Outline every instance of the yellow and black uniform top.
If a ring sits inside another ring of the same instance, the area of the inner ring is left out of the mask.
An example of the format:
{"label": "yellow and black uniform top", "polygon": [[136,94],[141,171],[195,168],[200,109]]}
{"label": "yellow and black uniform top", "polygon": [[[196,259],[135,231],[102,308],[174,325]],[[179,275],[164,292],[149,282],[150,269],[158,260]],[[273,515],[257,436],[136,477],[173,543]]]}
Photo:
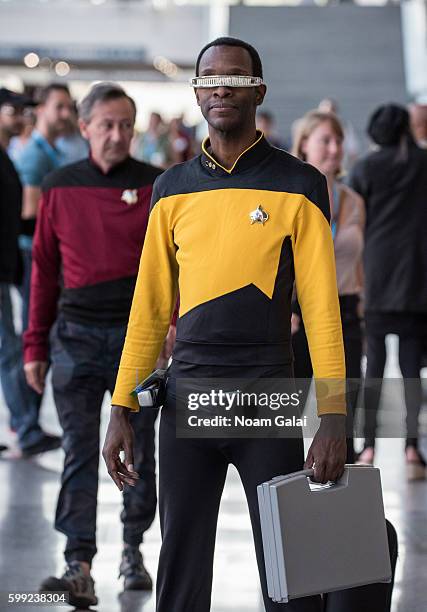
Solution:
{"label": "yellow and black uniform top", "polygon": [[[203,144],[201,156],[171,168],[156,179],[153,190],[151,210],[118,377],[112,403],[138,410],[137,402],[130,394],[133,388],[152,371],[164,340],[179,291],[180,305],[174,359],[192,364],[256,366],[292,363],[290,331],[291,302],[294,280],[305,324],[315,378],[343,381],[345,377],[344,355],[331,230],[328,192],[324,176],[311,166],[272,146],[259,133],[256,142],[241,154],[230,169],[224,168],[208,152],[208,140]],[[345,413],[345,405],[342,397],[334,402],[318,401],[318,413]]]}

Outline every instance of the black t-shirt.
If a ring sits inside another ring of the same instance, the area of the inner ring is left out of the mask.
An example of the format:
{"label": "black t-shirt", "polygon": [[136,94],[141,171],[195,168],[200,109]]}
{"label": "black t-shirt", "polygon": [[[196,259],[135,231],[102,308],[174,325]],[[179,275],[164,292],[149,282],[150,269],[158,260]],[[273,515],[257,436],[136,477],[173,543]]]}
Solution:
{"label": "black t-shirt", "polygon": [[9,283],[15,281],[18,269],[18,237],[20,230],[20,221],[22,201],[22,189],[19,177],[12,162],[5,151],[0,146],[0,282],[5,282]]}

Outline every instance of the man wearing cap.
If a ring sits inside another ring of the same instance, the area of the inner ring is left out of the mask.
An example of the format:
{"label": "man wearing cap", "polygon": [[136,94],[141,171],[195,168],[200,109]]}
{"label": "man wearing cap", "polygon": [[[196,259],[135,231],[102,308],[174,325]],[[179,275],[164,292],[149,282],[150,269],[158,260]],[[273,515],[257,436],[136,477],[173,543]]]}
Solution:
{"label": "man wearing cap", "polygon": [[[320,595],[298,599],[288,604],[277,604],[268,598],[256,486],[278,475],[300,470],[304,463],[302,436],[286,439],[176,438],[176,379],[221,378],[292,378],[292,360],[290,336],[291,297],[294,278],[307,330],[316,379],[339,379],[344,389],[345,366],[331,231],[329,223],[330,209],[325,178],[314,168],[271,146],[255,128],[255,114],[266,93],[259,54],[252,46],[238,39],[220,38],[207,45],[198,56],[194,85],[197,101],[210,129],[199,156],[166,171],[154,185],[149,223],[127,333],[115,389],[109,427],[103,453],[110,473],[119,488],[134,481],[130,414],[139,408],[131,394],[137,372],[142,379],[150,373],[165,335],[179,287],[180,307],[176,340],[161,419],[159,445],[160,474],[159,499],[162,540],[157,579],[157,612],[208,612],[210,607],[213,561],[218,510],[229,463],[235,464],[245,489],[252,525],[265,607],[266,611],[320,612]],[[336,398],[318,397],[318,411],[322,422],[308,453],[306,468],[314,467],[314,477],[321,482],[337,479],[343,472],[346,454],[344,398],[339,394]],[[125,450],[124,463],[119,458],[120,448]]]}
{"label": "man wearing cap", "polygon": [[28,97],[5,88],[0,88],[0,145],[4,150],[8,149],[12,137],[19,135],[23,128],[24,122],[23,115],[24,109],[27,105],[31,105],[32,101]]}
{"label": "man wearing cap", "polygon": [[[93,559],[97,551],[96,538],[100,414],[105,391],[113,391],[147,224],[152,185],[161,170],[133,159],[129,155],[136,113],[135,103],[122,88],[110,83],[103,83],[92,88],[79,107],[79,126],[90,147],[90,157],[55,171],[44,181],[34,243],[29,326],[24,336],[25,370],[29,384],[39,393],[43,392],[49,355],[52,363],[52,383],[55,402],[63,432],[65,461],[54,526],[67,537],[65,552],[66,570],[61,578],[51,577],[43,581],[41,590],[70,592],[70,604],[85,608],[98,602],[90,572]],[[152,523],[156,507],[154,444],[154,423],[156,411],[134,415],[135,445],[135,461],[141,476],[135,487],[124,491],[124,509],[122,513],[124,547],[120,569],[125,589],[151,589],[152,581],[146,569],[139,549],[144,533]]]}
{"label": "man wearing cap", "polygon": [[40,396],[27,385],[23,369],[21,336],[15,331],[14,318],[10,290],[12,285],[20,282],[20,260],[17,240],[21,229],[22,187],[16,170],[6,152],[11,138],[19,134],[23,126],[23,111],[25,107],[31,105],[32,101],[25,96],[1,87],[0,92],[0,217],[0,344],[0,369],[3,394],[11,415],[10,423],[18,438],[19,450],[13,449],[9,451],[9,457],[28,456],[60,447],[60,437],[46,434],[41,428],[39,422]]}

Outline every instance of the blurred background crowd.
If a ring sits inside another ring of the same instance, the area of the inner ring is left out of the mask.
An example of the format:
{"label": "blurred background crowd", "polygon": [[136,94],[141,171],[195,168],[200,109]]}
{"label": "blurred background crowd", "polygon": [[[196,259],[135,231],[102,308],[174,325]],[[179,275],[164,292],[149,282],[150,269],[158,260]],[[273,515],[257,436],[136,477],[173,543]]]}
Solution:
{"label": "blurred background crowd", "polygon": [[[145,129],[136,128],[131,147],[131,153],[134,158],[151,164],[163,169],[188,160],[199,153],[202,141],[207,135],[206,123],[202,120],[198,123],[187,123],[183,112],[167,120],[160,112],[152,111],[147,116]],[[341,115],[339,102],[332,98],[322,98],[315,108],[301,108],[301,115],[294,117],[287,130],[278,130],[276,115],[268,109],[268,102],[257,113],[257,128],[262,131],[271,144],[279,148],[292,152],[300,120],[307,112],[317,110],[321,112],[336,115],[343,127],[343,139],[344,155],[341,178],[345,177],[357,159],[375,146],[371,139],[368,144],[362,134],[357,134],[351,121]],[[19,159],[30,139],[37,121],[37,109],[43,100],[44,92],[50,88],[27,86],[21,93],[4,87],[0,88],[0,143],[13,161],[19,165]],[[88,144],[81,134],[78,125],[77,100],[71,99],[65,120],[52,112],[52,129],[58,130],[58,136],[54,142],[61,158],[60,165],[66,165],[87,157],[89,150]],[[413,137],[420,147],[427,148],[427,104],[412,102],[408,106]],[[72,97],[68,87],[59,81],[52,81],[51,87],[62,89]],[[390,100],[383,100],[384,104]],[[368,119],[366,115],[366,127]]]}

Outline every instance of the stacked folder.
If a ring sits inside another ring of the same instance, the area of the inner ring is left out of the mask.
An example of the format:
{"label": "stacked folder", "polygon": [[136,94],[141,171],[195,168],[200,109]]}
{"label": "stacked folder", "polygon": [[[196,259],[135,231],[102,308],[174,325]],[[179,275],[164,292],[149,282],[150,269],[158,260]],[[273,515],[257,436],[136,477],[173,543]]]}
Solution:
{"label": "stacked folder", "polygon": [[286,603],[291,599],[379,582],[390,582],[391,571],[379,469],[372,467],[347,465],[341,480],[327,485],[320,485],[310,482],[313,470],[307,470],[275,478],[257,486],[268,590],[268,594],[275,602]]}

